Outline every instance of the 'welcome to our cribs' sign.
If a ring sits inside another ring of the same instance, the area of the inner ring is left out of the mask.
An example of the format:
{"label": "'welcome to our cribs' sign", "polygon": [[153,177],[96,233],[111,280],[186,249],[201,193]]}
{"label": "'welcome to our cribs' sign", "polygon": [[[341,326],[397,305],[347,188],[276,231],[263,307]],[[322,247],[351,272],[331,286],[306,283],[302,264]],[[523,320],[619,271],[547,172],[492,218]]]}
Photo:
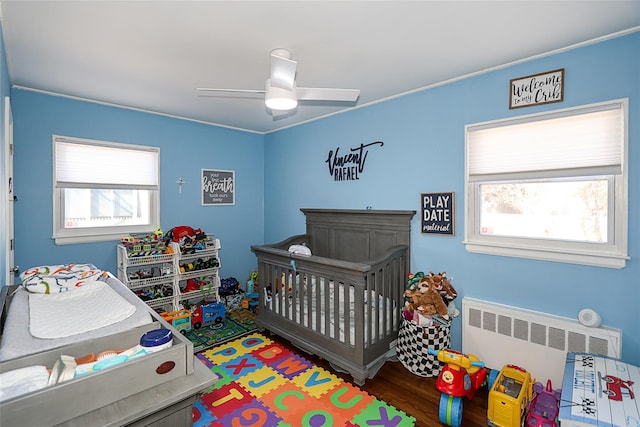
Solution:
{"label": "'welcome to our cribs' sign", "polygon": [[454,235],[454,192],[447,193],[421,193],[421,233],[426,234],[437,234]]}

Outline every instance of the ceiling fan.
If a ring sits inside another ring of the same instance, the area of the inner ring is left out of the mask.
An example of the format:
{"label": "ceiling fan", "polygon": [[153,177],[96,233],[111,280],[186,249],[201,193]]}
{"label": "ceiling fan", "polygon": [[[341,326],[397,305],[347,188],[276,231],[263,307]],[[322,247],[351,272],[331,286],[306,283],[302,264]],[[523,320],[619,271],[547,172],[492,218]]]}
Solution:
{"label": "ceiling fan", "polygon": [[296,108],[299,101],[355,102],[358,98],[360,93],[360,89],[319,88],[297,87],[295,78],[296,74],[297,62],[291,59],[291,53],[285,49],[275,49],[270,53],[271,63],[271,76],[267,78],[264,90],[242,89],[227,89],[198,87],[197,92],[232,92],[265,94],[265,104],[274,116],[287,114]]}

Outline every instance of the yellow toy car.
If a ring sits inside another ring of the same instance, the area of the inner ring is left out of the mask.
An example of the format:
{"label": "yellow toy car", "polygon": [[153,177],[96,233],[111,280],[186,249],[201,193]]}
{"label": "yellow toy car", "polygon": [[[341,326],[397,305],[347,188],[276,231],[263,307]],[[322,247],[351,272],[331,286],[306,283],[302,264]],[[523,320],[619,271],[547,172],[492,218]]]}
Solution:
{"label": "yellow toy car", "polygon": [[495,427],[521,427],[525,416],[525,412],[529,405],[532,395],[533,385],[533,381],[530,374],[524,369],[515,365],[505,365],[494,380],[490,376],[489,385],[490,389],[489,393],[488,408],[488,425]]}

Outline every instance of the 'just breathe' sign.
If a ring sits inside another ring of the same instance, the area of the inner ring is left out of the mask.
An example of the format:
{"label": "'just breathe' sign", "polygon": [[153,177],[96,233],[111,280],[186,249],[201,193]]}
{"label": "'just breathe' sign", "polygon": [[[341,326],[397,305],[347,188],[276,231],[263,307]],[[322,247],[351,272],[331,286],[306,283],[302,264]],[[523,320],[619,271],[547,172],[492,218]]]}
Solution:
{"label": "'just breathe' sign", "polygon": [[226,170],[212,170],[202,169],[201,185],[202,193],[202,205],[235,205],[235,172]]}

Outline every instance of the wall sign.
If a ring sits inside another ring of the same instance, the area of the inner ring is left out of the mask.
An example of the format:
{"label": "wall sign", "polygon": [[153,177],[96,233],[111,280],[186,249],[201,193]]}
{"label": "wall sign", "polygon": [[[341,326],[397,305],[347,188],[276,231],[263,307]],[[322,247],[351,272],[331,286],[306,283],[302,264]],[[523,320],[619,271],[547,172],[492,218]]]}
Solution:
{"label": "wall sign", "polygon": [[454,235],[455,230],[454,223],[454,192],[447,193],[421,193],[421,233],[426,234],[435,234]]}
{"label": "wall sign", "polygon": [[328,165],[329,174],[337,181],[359,180],[362,173],[363,173],[366,160],[369,151],[369,147],[376,146],[382,146],[385,144],[381,141],[377,141],[366,144],[361,143],[359,146],[348,149],[344,155],[338,146],[335,150],[330,150],[325,161]]}
{"label": "wall sign", "polygon": [[531,75],[510,80],[510,109],[525,107],[535,105],[539,105],[563,101],[564,89],[564,68],[552,71]]}
{"label": "wall sign", "polygon": [[212,170],[202,169],[202,176],[201,180],[202,186],[202,205],[235,205],[235,171],[219,170]]}

